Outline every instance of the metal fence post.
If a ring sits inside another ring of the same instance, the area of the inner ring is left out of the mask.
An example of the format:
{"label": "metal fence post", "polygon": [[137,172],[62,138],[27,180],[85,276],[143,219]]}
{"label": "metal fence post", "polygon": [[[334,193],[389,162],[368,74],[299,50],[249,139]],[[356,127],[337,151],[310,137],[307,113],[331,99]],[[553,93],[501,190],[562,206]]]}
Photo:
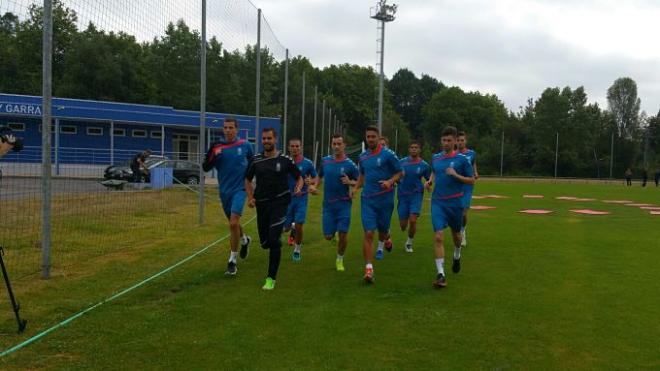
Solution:
{"label": "metal fence post", "polygon": [[559,134],[557,131],[556,136],[556,146],[555,161],[554,174],[554,178],[556,179],[558,175],[558,159],[559,141]]}
{"label": "metal fence post", "polygon": [[261,26],[262,10],[258,9],[257,36],[257,42],[255,50],[256,54],[256,97],[255,99],[256,103],[255,126],[255,139],[256,151],[259,152],[260,135],[259,131],[260,119],[260,96],[261,74]]}
{"label": "metal fence post", "polygon": [[318,88],[319,87],[315,86],[314,93],[314,105],[313,126],[313,131],[312,148],[314,159],[314,163],[316,166],[316,143],[317,121],[318,99]]}
{"label": "metal fence post", "polygon": [[326,103],[325,98],[322,102],[322,109],[321,116],[322,120],[321,135],[321,140],[319,146],[319,152],[321,157],[323,157],[323,153],[325,136],[324,134],[325,132],[325,117]]}
{"label": "metal fence post", "polygon": [[500,177],[503,177],[503,169],[504,151],[504,131],[502,131],[501,140],[501,150],[500,169]]}
{"label": "metal fence post", "polygon": [[[205,136],[206,132],[205,128],[206,112],[206,71],[207,64],[206,57],[206,20],[207,0],[202,0],[202,25],[200,51],[201,49],[200,58],[201,62],[200,69],[200,74],[201,78],[200,83],[200,122],[198,146],[198,155],[201,159],[203,155],[205,142]],[[200,165],[199,176],[199,216],[198,223],[201,225],[204,221],[204,198],[205,176],[204,169]]]}
{"label": "metal fence post", "polygon": [[46,279],[50,277],[51,259],[50,255],[51,251],[51,141],[52,93],[52,0],[44,0],[43,21],[42,70],[42,110],[42,191],[43,195],[42,200],[42,278]]}
{"label": "metal fence post", "polygon": [[306,85],[306,73],[307,72],[303,71],[302,78],[302,94],[301,117],[301,150],[304,157],[305,131],[305,117]]}
{"label": "metal fence post", "polygon": [[287,132],[288,108],[288,96],[289,74],[289,51],[290,50],[286,49],[285,70],[285,77],[284,98],[283,129],[283,141],[282,146],[283,152],[286,152]]}
{"label": "metal fence post", "polygon": [[610,161],[610,179],[613,179],[613,172],[614,154],[614,132],[612,132],[611,137],[611,142]]}

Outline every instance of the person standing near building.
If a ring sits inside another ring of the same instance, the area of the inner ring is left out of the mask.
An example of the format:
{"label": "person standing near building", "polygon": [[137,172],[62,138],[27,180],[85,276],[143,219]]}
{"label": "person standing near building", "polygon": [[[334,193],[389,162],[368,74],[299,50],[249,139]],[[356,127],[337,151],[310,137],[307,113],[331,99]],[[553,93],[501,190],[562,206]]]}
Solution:
{"label": "person standing near building", "polygon": [[642,187],[646,187],[648,180],[648,171],[645,167],[642,171]]}
{"label": "person standing near building", "polygon": [[405,232],[408,228],[408,237],[405,246],[405,251],[409,253],[413,253],[413,242],[416,232],[417,220],[421,213],[424,193],[424,184],[422,180],[430,180],[430,165],[420,157],[421,149],[421,145],[418,141],[414,140],[409,143],[409,156],[402,159],[400,161],[403,172],[403,176],[397,188],[398,203],[397,208],[401,230]]}
{"label": "person standing near building", "polygon": [[[459,154],[466,157],[473,168],[474,180],[478,179],[477,158],[477,153],[473,150],[467,148],[467,134],[463,131],[458,131],[457,146]],[[463,213],[461,235],[462,247],[467,246],[466,232],[466,228],[468,220],[468,214],[471,204],[474,188],[474,184],[464,184],[464,194],[462,200]]]}
{"label": "person standing near building", "polygon": [[654,178],[655,182],[655,186],[658,187],[660,182],[660,169],[656,170]]}
{"label": "person standing near building", "polygon": [[235,118],[229,117],[223,120],[223,130],[224,140],[212,143],[203,163],[203,169],[207,172],[215,168],[217,175],[221,205],[229,224],[230,236],[230,256],[227,264],[226,275],[233,276],[237,274],[237,257],[239,253],[238,245],[241,244],[240,256],[243,260],[248,257],[251,238],[245,234],[240,224],[240,219],[242,215],[246,197],[244,178],[245,173],[253,157],[252,145],[245,140],[237,138],[238,130],[238,123]]}
{"label": "person standing near building", "polygon": [[446,287],[446,279],[444,269],[444,240],[443,229],[450,227],[454,243],[454,252],[452,270],[455,274],[461,271],[461,233],[463,212],[462,199],[464,192],[464,184],[474,184],[473,168],[466,157],[460,155],[454,150],[457,137],[457,131],[455,127],[449,126],[443,129],[441,136],[441,143],[443,151],[434,155],[432,161],[432,175],[426,186],[428,190],[435,184],[432,195],[431,208],[432,223],[435,236],[434,240],[437,275],[436,279],[433,283],[436,288]]}
{"label": "person standing near building", "polygon": [[331,141],[333,155],[324,157],[319,172],[319,177],[324,183],[322,222],[324,238],[329,241],[333,239],[335,234],[338,234],[336,266],[337,271],[345,271],[343,262],[347,244],[347,236],[350,229],[352,201],[350,189],[356,182],[359,176],[359,171],[354,162],[345,155],[345,144],[342,134],[333,134]]}
{"label": "person standing near building", "polygon": [[[292,256],[293,261],[298,262],[301,260],[301,253],[303,238],[303,228],[306,218],[308,203],[308,193],[317,194],[316,188],[318,180],[317,173],[313,163],[302,155],[301,146],[301,140],[297,138],[293,138],[289,140],[289,153],[300,172],[305,182],[300,195],[293,194],[288,208],[286,220],[284,226],[284,232],[291,231],[290,244],[294,244],[294,250]],[[296,181],[293,177],[289,177],[289,188],[293,192],[296,185]]]}
{"label": "person standing near building", "polygon": [[23,149],[23,143],[21,138],[16,137],[11,129],[7,127],[0,127],[0,158],[1,158],[10,151],[18,152]]}
{"label": "person standing near building", "polygon": [[[304,184],[300,171],[291,158],[287,157],[276,150],[277,137],[273,128],[264,128],[262,132],[262,143],[264,151],[256,155],[245,173],[245,187],[248,198],[248,205],[251,209],[256,206],[259,237],[262,248],[269,250],[269,261],[267,278],[262,289],[267,290],[274,290],[281,257],[281,236],[289,204],[291,200],[291,192],[288,181],[289,175],[296,180],[293,195],[300,195]],[[253,188],[252,182],[256,177],[256,189]]]}
{"label": "person standing near building", "polygon": [[633,174],[631,169],[629,168],[627,168],[624,174],[625,176],[626,184],[627,186],[631,186],[632,184],[632,176]]}
{"label": "person standing near building", "polygon": [[364,279],[368,283],[374,283],[374,274],[372,262],[373,256],[373,241],[375,232],[378,231],[378,246],[375,258],[380,261],[383,257],[383,250],[385,243],[390,237],[390,226],[394,205],[394,185],[399,181],[403,174],[399,161],[394,153],[379,143],[379,129],[374,126],[367,126],[365,133],[365,138],[368,149],[359,156],[359,169],[360,175],[355,186],[351,191],[351,196],[364,186],[361,196],[361,218],[364,231],[363,254],[366,263]]}
{"label": "person standing near building", "polygon": [[130,164],[130,168],[133,174],[133,183],[141,183],[144,175],[145,176],[149,174],[149,170],[146,165],[146,159],[151,155],[152,151],[148,149],[144,151],[135,155],[132,159]]}

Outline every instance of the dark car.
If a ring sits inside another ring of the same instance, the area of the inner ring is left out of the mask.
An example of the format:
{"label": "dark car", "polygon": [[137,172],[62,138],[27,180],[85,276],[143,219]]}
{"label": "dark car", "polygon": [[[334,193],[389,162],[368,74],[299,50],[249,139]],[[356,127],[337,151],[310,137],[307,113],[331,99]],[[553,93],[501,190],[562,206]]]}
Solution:
{"label": "dark car", "polygon": [[[130,159],[116,165],[111,165],[107,167],[104,171],[104,177],[106,180],[115,179],[133,181],[133,173],[130,167],[132,160]],[[168,158],[164,156],[156,155],[151,155],[146,159],[145,163],[148,167],[154,163],[159,161],[168,160]],[[147,178],[143,177],[142,181],[148,181]]]}
{"label": "dark car", "polygon": [[[181,160],[172,160],[160,158],[154,158],[150,156],[145,163],[148,169],[151,170],[155,168],[172,168],[173,170],[174,183],[195,184],[199,184],[199,177],[200,165],[189,161]],[[124,166],[112,166],[107,168],[104,174],[104,179],[114,179],[132,181],[133,179],[133,175],[132,171],[128,165]],[[148,174],[147,174],[142,176],[142,181],[147,182],[151,181]]]}

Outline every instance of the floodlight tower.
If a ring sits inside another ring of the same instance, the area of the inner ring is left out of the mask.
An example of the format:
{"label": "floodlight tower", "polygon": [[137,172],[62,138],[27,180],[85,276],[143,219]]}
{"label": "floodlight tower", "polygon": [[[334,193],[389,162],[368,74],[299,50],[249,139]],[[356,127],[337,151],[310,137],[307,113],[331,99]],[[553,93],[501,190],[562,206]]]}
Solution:
{"label": "floodlight tower", "polygon": [[379,62],[380,70],[379,92],[378,113],[378,128],[382,134],[383,112],[384,79],[384,56],[385,34],[385,25],[387,22],[391,22],[395,20],[395,16],[398,6],[394,4],[390,5],[386,4],[387,0],[380,0],[376,6],[376,7],[371,8],[371,18],[375,19],[379,22],[381,34],[380,39],[380,49],[378,53],[380,56],[380,64]]}

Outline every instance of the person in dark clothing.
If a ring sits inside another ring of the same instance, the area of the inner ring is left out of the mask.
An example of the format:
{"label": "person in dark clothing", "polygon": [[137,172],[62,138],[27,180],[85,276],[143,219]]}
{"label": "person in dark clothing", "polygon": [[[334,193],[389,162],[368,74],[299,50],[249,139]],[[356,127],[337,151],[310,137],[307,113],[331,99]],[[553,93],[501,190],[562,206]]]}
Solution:
{"label": "person in dark clothing", "polygon": [[15,136],[11,128],[7,127],[0,127],[0,158],[10,151],[18,152],[22,150],[23,146],[22,139]]}
{"label": "person in dark clothing", "polygon": [[624,176],[625,174],[626,184],[627,186],[631,186],[632,184],[632,170],[629,168],[626,169]]}
{"label": "person in dark clothing", "polygon": [[656,170],[654,178],[655,182],[655,186],[658,187],[660,182],[660,170]]}
{"label": "person in dark clothing", "polygon": [[137,154],[132,158],[130,166],[131,170],[133,174],[133,181],[136,183],[141,183],[143,175],[148,174],[148,169],[145,164],[146,159],[152,154],[151,150],[146,150]]}
{"label": "person in dark clothing", "polygon": [[646,186],[648,179],[648,173],[647,169],[643,169],[642,172],[642,187],[646,187]]}
{"label": "person in dark clothing", "polygon": [[[254,156],[253,160],[248,167],[245,176],[245,187],[248,199],[248,206],[253,209],[256,205],[258,232],[262,248],[269,250],[269,260],[268,275],[263,290],[273,290],[281,258],[281,236],[289,204],[291,200],[291,193],[288,182],[290,174],[296,181],[293,193],[299,195],[304,184],[300,171],[292,159],[276,150],[277,137],[273,128],[265,128],[262,132],[262,143],[264,151]],[[252,180],[256,178],[256,189],[253,189]]]}

